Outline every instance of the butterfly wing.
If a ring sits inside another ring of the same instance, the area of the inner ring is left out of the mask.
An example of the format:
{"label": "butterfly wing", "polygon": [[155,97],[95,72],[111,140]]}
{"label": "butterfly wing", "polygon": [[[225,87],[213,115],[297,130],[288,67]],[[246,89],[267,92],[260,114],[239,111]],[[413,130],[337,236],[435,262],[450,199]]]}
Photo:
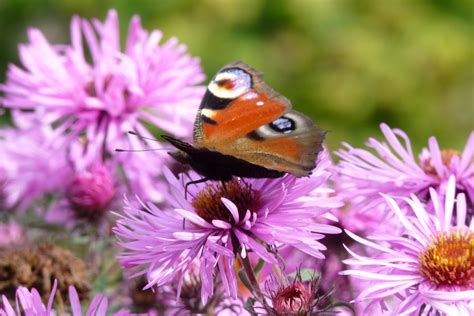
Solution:
{"label": "butterfly wing", "polygon": [[216,75],[210,83],[202,102],[195,121],[194,134],[195,146],[211,149],[249,162],[270,169],[291,173],[297,176],[307,176],[314,168],[317,155],[322,149],[322,145],[325,135],[323,130],[315,126],[311,119],[300,113],[292,110],[290,101],[269,87],[262,79],[262,74],[242,62],[238,62],[223,67]]}

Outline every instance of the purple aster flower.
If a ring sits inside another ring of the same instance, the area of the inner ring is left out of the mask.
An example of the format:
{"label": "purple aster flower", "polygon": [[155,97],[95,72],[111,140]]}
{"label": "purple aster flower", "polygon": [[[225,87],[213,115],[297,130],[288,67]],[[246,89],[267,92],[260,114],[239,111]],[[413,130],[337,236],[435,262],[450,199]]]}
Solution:
{"label": "purple aster flower", "polygon": [[9,248],[16,245],[23,243],[24,239],[24,233],[22,227],[17,223],[11,220],[5,223],[0,222],[0,248]]}
{"label": "purple aster flower", "polygon": [[[448,181],[445,200],[434,189],[430,189],[431,199],[434,209],[434,214],[430,213],[415,194],[408,198],[399,198],[411,208],[407,215],[392,198],[384,195],[386,201],[404,229],[403,233],[397,235],[388,233],[372,235],[366,239],[346,231],[353,239],[375,253],[373,256],[362,255],[346,248],[353,258],[343,262],[354,267],[341,273],[369,282],[359,294],[355,301],[363,306],[363,311],[376,313],[375,309],[377,304],[386,309],[390,306],[390,313],[394,315],[416,315],[439,312],[444,315],[472,315],[474,311],[474,224],[472,220],[469,226],[465,224],[466,210],[465,193],[456,194],[456,181],[453,175]],[[455,221],[453,215],[456,210],[457,215]]]}
{"label": "purple aster flower", "polygon": [[[49,43],[41,31],[33,28],[28,30],[29,43],[20,45],[19,52],[22,67],[10,64],[6,82],[0,89],[5,94],[2,100],[4,106],[13,110],[32,110],[35,116],[44,124],[54,125],[58,133],[66,133],[73,139],[81,136],[86,140],[79,150],[86,164],[108,157],[117,149],[144,149],[150,147],[147,141],[126,133],[131,130],[147,137],[153,137],[144,124],[152,124],[163,130],[182,137],[190,136],[195,114],[205,88],[196,85],[204,79],[198,59],[186,54],[186,47],[173,38],[160,45],[162,34],[157,29],[149,33],[142,28],[140,18],[136,15],[131,21],[125,46],[122,51],[120,47],[119,25],[116,11],[110,10],[104,23],[95,19],[91,22],[76,16],[71,21],[71,45]],[[161,174],[161,164],[143,163],[150,160],[150,153],[123,153],[115,156],[117,163],[122,166],[132,183],[143,188],[148,198],[152,199],[151,178]],[[85,56],[90,53],[90,60]]]}
{"label": "purple aster flower", "polygon": [[250,251],[267,263],[276,264],[277,260],[272,252],[277,247],[285,245],[294,247],[317,258],[324,258],[322,251],[327,248],[318,241],[326,234],[340,233],[340,229],[330,225],[318,223],[316,220],[330,210],[318,197],[310,194],[326,181],[331,173],[318,167],[314,171],[312,177],[299,179],[289,175],[279,179],[235,179],[225,184],[210,182],[188,186],[188,199],[185,199],[185,183],[198,176],[192,172],[189,178],[183,175],[178,179],[168,171],[165,174],[170,184],[170,203],[173,209],[160,209],[153,204],[143,205],[143,210],[130,206],[118,221],[114,231],[120,239],[119,245],[127,249],[118,257],[123,266],[129,268],[137,266],[142,268],[136,275],[146,274],[149,282],[147,287],[160,286],[175,281],[181,286],[185,273],[196,258],[200,260],[200,277],[202,284],[201,296],[204,303],[213,295],[213,284],[214,268],[218,269],[223,287],[232,297],[237,298],[237,287],[233,261],[238,257],[245,259]]}
{"label": "purple aster flower", "polygon": [[41,197],[45,194],[56,190],[64,186],[65,182],[70,178],[72,171],[69,165],[64,147],[64,139],[55,134],[50,128],[45,126],[20,130],[7,128],[0,130],[0,156],[2,163],[0,167],[3,171],[4,176],[3,185],[4,205],[8,208],[13,208],[17,210],[22,211],[29,207],[33,201]]}
{"label": "purple aster flower", "polygon": [[[52,291],[48,300],[47,305],[44,304],[38,291],[34,287],[31,291],[24,287],[19,287],[16,292],[16,309],[11,305],[7,298],[3,295],[2,297],[3,307],[0,303],[0,316],[18,316],[22,315],[29,316],[51,316],[58,315],[59,311],[53,310],[53,302],[56,294],[57,286],[57,281],[55,280]],[[93,299],[89,307],[84,315],[92,315],[103,316],[107,315],[108,303],[108,299],[98,293]],[[68,293],[72,315],[77,316],[83,315],[78,294],[75,288],[71,286]],[[114,313],[115,316],[123,316],[132,315],[132,314],[122,309],[121,311]],[[64,314],[63,310],[60,314]]]}
{"label": "purple aster flower", "polygon": [[468,205],[468,220],[472,215],[472,201],[474,201],[474,132],[471,133],[463,152],[459,153],[453,150],[440,150],[435,137],[429,138],[429,146],[423,150],[419,157],[419,163],[415,159],[408,136],[402,131],[398,129],[391,129],[385,124],[380,125],[387,142],[380,142],[370,137],[367,145],[375,150],[375,154],[364,149],[354,148],[348,144],[343,145],[347,148],[339,150],[336,154],[341,158],[338,166],[339,176],[337,180],[340,189],[340,193],[351,205],[351,210],[359,214],[359,219],[364,223],[374,221],[374,226],[390,222],[387,218],[386,206],[380,193],[407,197],[414,192],[420,199],[425,200],[429,197],[428,191],[430,187],[435,188],[441,196],[445,196],[446,186],[450,175],[456,176],[456,186],[457,190],[466,194]]}

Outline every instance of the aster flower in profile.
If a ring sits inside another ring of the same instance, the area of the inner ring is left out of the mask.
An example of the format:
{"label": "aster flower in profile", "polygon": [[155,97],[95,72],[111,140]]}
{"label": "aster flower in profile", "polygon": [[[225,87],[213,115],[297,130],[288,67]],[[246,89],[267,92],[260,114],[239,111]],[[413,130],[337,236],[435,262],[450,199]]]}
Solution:
{"label": "aster flower in profile", "polygon": [[[18,316],[22,315],[29,316],[44,316],[65,315],[65,310],[54,310],[53,305],[57,289],[57,281],[55,281],[53,285],[51,293],[48,300],[44,303],[38,291],[34,287],[30,290],[24,287],[19,287],[16,291],[16,308],[13,307],[6,297],[2,295],[2,304],[0,304],[0,316]],[[108,306],[108,299],[99,293],[93,298],[91,303],[83,315],[81,304],[77,291],[73,286],[70,286],[68,292],[69,299],[70,303],[69,308],[73,316],[90,315],[102,316],[109,315],[107,312]],[[132,314],[122,309],[121,311],[111,314],[117,316],[123,316],[132,315]]]}
{"label": "aster flower in profile", "polygon": [[320,277],[313,272],[310,276],[308,271],[303,271],[306,276],[302,277],[302,270],[299,269],[294,275],[284,277],[273,274],[270,277],[265,283],[265,298],[260,302],[256,301],[249,310],[252,314],[277,316],[279,315],[298,316],[315,315],[324,314],[332,309],[331,296],[331,292],[323,292],[319,287]]}
{"label": "aster flower in profile", "polygon": [[[81,158],[88,164],[101,158],[110,157],[116,149],[127,149],[142,150],[150,147],[147,140],[128,134],[130,130],[146,137],[153,137],[145,125],[150,124],[180,137],[190,136],[194,116],[205,88],[198,85],[204,78],[198,59],[186,54],[186,47],[173,38],[161,44],[162,34],[158,29],[149,33],[143,29],[138,16],[132,17],[124,49],[120,48],[119,24],[116,11],[110,10],[104,22],[97,20],[90,21],[74,16],[71,22],[71,44],[50,44],[40,30],[32,28],[28,30],[29,43],[20,45],[19,53],[22,66],[9,65],[6,83],[0,86],[0,90],[5,94],[0,103],[16,112],[22,110],[33,111],[32,115],[44,124],[55,126],[56,132],[65,134],[74,139],[80,137],[85,141],[80,150],[83,154]],[[128,176],[145,191],[151,191],[150,178],[162,173],[160,168],[143,161],[149,161],[151,154],[147,152],[115,154],[115,159],[119,166],[132,166],[124,169]]]}
{"label": "aster flower in profile", "polygon": [[50,206],[37,209],[37,213],[48,223],[64,225],[71,228],[83,223],[90,224],[97,226],[104,224],[108,214],[111,209],[120,207],[118,196],[125,193],[125,189],[119,184],[119,180],[117,176],[111,172],[111,164],[107,165],[97,162],[88,167],[80,169],[73,167],[73,172],[68,180],[64,181],[65,185],[61,190],[57,190],[57,200]]}
{"label": "aster flower in profile", "polygon": [[146,274],[149,282],[148,287],[165,285],[170,282],[176,282],[181,286],[185,273],[196,259],[200,261],[201,296],[204,303],[214,294],[213,278],[216,267],[224,289],[233,298],[237,298],[237,287],[234,266],[237,257],[245,265],[249,266],[248,253],[253,253],[267,263],[277,264],[274,249],[283,245],[294,247],[317,258],[324,258],[322,252],[327,248],[319,241],[327,234],[341,233],[339,229],[331,225],[318,223],[317,219],[331,209],[309,194],[324,183],[330,175],[326,170],[316,168],[311,177],[298,179],[290,174],[278,179],[234,179],[224,185],[217,182],[201,183],[187,187],[189,200],[185,199],[185,183],[197,177],[193,172],[189,176],[183,175],[178,179],[170,172],[165,173],[170,185],[170,203],[173,209],[161,209],[151,204],[143,205],[144,211],[130,206],[118,221],[114,231],[120,240],[119,245],[126,249],[119,257],[123,267],[130,268],[138,266],[142,269],[136,275]]}
{"label": "aster flower in profile", "polygon": [[410,198],[399,198],[410,207],[409,213],[405,214],[393,198],[383,195],[386,201],[404,229],[401,234],[376,234],[366,239],[346,231],[353,239],[374,253],[371,257],[360,254],[346,248],[353,258],[344,261],[351,269],[341,272],[354,278],[368,281],[367,286],[358,295],[355,302],[361,305],[364,313],[377,313],[378,303],[384,309],[389,309],[391,315],[419,315],[428,313],[446,315],[473,315],[474,308],[474,221],[466,226],[466,201],[464,192],[456,195],[456,179],[451,175],[447,185],[445,199],[441,198],[435,189],[430,189],[431,199],[434,209],[434,214],[430,214],[417,196],[412,194]]}
{"label": "aster flower in profile", "polygon": [[428,191],[430,187],[434,187],[441,196],[445,195],[448,180],[451,175],[455,175],[457,190],[465,193],[468,203],[468,219],[472,216],[474,196],[474,132],[471,133],[462,153],[449,149],[441,151],[435,137],[429,138],[429,146],[422,151],[419,157],[419,162],[415,159],[409,138],[402,130],[389,128],[386,124],[381,124],[381,129],[386,139],[386,143],[370,138],[368,144],[376,153],[353,147],[348,144],[344,144],[345,148],[340,150],[336,153],[341,159],[337,168],[340,175],[339,183],[341,195],[350,203],[351,209],[360,214],[370,212],[379,224],[384,221],[386,213],[384,200],[379,193],[408,197],[413,192],[422,200],[426,200],[429,196]]}

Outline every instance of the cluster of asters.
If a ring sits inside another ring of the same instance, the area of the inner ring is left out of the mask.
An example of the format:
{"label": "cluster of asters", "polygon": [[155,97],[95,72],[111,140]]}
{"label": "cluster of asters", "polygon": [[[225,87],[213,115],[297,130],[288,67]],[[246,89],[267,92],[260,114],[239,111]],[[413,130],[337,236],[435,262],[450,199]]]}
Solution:
{"label": "cluster of asters", "polygon": [[[441,149],[433,136],[417,158],[406,133],[381,124],[384,141],[369,138],[367,150],[347,145],[334,153],[338,162],[334,163],[327,149],[319,154],[316,168],[309,177],[297,178],[289,174],[277,179],[252,179],[236,178],[224,184],[212,181],[186,186],[200,177],[191,170],[181,172],[160,148],[167,148],[154,140],[157,129],[186,139],[191,136],[192,121],[205,89],[204,77],[199,60],[187,54],[186,47],[173,38],[163,42],[161,31],[146,32],[137,16],[131,19],[125,44],[121,47],[117,12],[111,10],[104,22],[72,17],[69,44],[51,44],[39,29],[28,29],[28,42],[19,46],[19,65],[9,65],[4,84],[0,84],[0,102],[12,124],[0,128],[0,315],[80,315],[87,304],[86,315],[130,315],[139,313],[149,315],[312,315],[330,313],[369,315],[474,315],[474,132],[470,133],[464,150]],[[55,241],[54,234],[59,230],[60,247],[67,247],[69,239],[83,239],[91,249],[80,255],[88,264],[77,261],[70,252],[55,250],[56,255],[30,250],[38,240]],[[10,259],[18,248],[29,255],[13,264]],[[109,299],[98,293],[94,296],[81,289],[106,291]],[[78,276],[77,268],[67,266],[72,261],[86,271]],[[117,270],[120,277],[107,278],[112,270]],[[90,283],[80,287],[88,277]]]}

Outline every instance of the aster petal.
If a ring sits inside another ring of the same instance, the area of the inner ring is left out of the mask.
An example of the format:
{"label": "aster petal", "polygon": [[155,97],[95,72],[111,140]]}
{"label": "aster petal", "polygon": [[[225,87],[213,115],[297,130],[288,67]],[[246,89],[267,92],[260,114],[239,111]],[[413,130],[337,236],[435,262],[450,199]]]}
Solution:
{"label": "aster petal", "polygon": [[232,258],[234,257],[234,255],[233,251],[232,251],[227,248],[209,240],[208,239],[207,246],[215,252],[221,255]]}
{"label": "aster petal", "polygon": [[456,201],[456,226],[459,228],[465,226],[466,220],[466,213],[467,207],[465,194],[460,192],[457,196]]}
{"label": "aster petal", "polygon": [[381,251],[384,252],[395,255],[398,255],[398,252],[386,247],[384,247],[375,243],[369,241],[358,236],[350,231],[345,229],[344,232],[351,237],[351,238],[360,243],[370,247]]}
{"label": "aster petal", "polygon": [[442,208],[438,194],[434,188],[430,188],[429,191],[431,197],[431,201],[433,204],[434,212],[436,216],[436,220],[434,223],[437,231],[441,231],[442,229],[441,221],[438,219],[443,219],[444,221],[444,210],[442,210]]}
{"label": "aster petal", "polygon": [[438,300],[442,301],[449,300],[460,300],[473,299],[474,297],[474,290],[469,290],[454,292],[456,291],[449,291],[449,298],[446,297],[447,293],[446,291],[441,291],[430,289],[424,287],[420,287],[420,292],[423,296],[428,297],[434,300]]}
{"label": "aster petal", "polygon": [[446,168],[443,163],[441,155],[441,151],[435,137],[430,137],[429,139],[429,143],[430,155],[432,159],[434,168],[435,168],[438,175],[440,175],[445,176],[446,170]]}
{"label": "aster petal", "polygon": [[16,316],[15,310],[13,308],[9,302],[5,295],[2,295],[3,308],[7,316]]}
{"label": "aster petal", "polygon": [[470,134],[467,142],[464,149],[459,167],[460,173],[466,173],[469,168],[474,168],[472,161],[474,154],[474,132],[471,132]]}
{"label": "aster petal", "polygon": [[275,264],[278,262],[274,256],[270,255],[264,246],[254,240],[247,235],[243,233],[239,230],[235,230],[234,232],[236,236],[239,240],[240,244],[253,250],[258,257],[271,264]]}
{"label": "aster petal", "polygon": [[232,225],[224,221],[220,220],[212,220],[212,224],[218,228],[226,230],[228,230],[232,228]]}
{"label": "aster petal", "polygon": [[413,236],[420,244],[424,245],[426,242],[425,238],[420,234],[419,230],[414,227],[414,226],[401,211],[397,203],[390,197],[386,195],[382,194],[381,194],[385,199],[400,221],[405,228],[410,231]]}
{"label": "aster petal", "polygon": [[451,225],[454,206],[455,200],[455,193],[456,181],[454,176],[450,176],[447,187],[446,191],[444,212],[444,225],[443,229],[447,231]]}
{"label": "aster petal", "polygon": [[82,315],[81,306],[77,292],[73,286],[69,286],[68,291],[69,299],[73,315],[74,316],[80,316]]}
{"label": "aster petal", "polygon": [[226,269],[225,260],[225,258],[221,258],[218,262],[219,272],[220,270],[221,275],[224,274],[224,277],[221,278],[223,285],[222,283],[223,290],[227,292],[228,293],[230,293],[230,286],[229,281],[225,273]]}
{"label": "aster petal", "polygon": [[[417,265],[418,261],[414,259],[405,257],[399,257],[389,258],[385,260],[378,258],[373,258],[361,256],[352,251],[350,248],[343,244],[344,248],[357,260],[350,259],[346,259],[342,261],[348,265],[372,265],[390,267],[398,270],[409,271],[411,272],[416,271],[419,269]],[[403,265],[399,263],[407,263],[408,265]],[[410,264],[415,264],[411,266]]]}
{"label": "aster petal", "polygon": [[105,316],[107,312],[108,304],[108,300],[106,297],[102,297],[102,298],[98,307],[97,310],[92,313],[90,313],[90,316]]}
{"label": "aster petal", "polygon": [[409,295],[402,300],[398,307],[397,312],[404,315],[411,315],[419,308],[420,304],[420,294],[416,292],[410,295]]}
{"label": "aster petal", "polygon": [[[236,298],[237,298],[237,281],[234,273],[230,272],[229,275],[229,285],[230,289],[229,293],[231,297]],[[234,267],[234,261],[229,259],[230,258],[224,258],[225,268],[226,266],[226,271],[232,271],[232,270]]]}
{"label": "aster petal", "polygon": [[174,211],[178,214],[182,216],[186,219],[199,226],[207,228],[213,228],[213,225],[212,225],[206,221],[196,214],[187,210],[183,209],[175,209]]}
{"label": "aster petal", "polygon": [[233,217],[235,223],[236,223],[240,222],[239,213],[236,205],[231,201],[226,198],[222,197],[224,198],[221,198],[222,203],[224,204],[229,211]]}
{"label": "aster petal", "polygon": [[419,282],[423,279],[419,276],[413,275],[402,275],[390,274],[374,273],[365,271],[355,270],[346,270],[339,273],[342,275],[349,275],[358,276],[365,279],[371,280],[394,281],[413,281],[417,280],[417,282]]}
{"label": "aster petal", "polygon": [[417,223],[420,223],[422,228],[420,231],[424,233],[426,237],[427,236],[431,235],[432,231],[429,227],[429,219],[428,215],[423,206],[417,197],[413,194],[411,194],[411,199],[406,198],[402,198],[411,208],[415,214],[418,220]]}
{"label": "aster petal", "polygon": [[[415,162],[415,161],[411,147],[410,141],[406,134],[399,129],[395,129],[392,131],[388,125],[383,122],[380,127],[384,135],[390,144],[402,158],[406,161]],[[396,135],[400,136],[404,139],[405,143],[405,147],[402,146],[400,142],[397,138]]]}
{"label": "aster petal", "polygon": [[412,281],[388,282],[380,283],[369,287],[362,291],[357,297],[356,301],[364,299],[376,299],[388,297],[394,294],[399,293],[405,290],[418,283],[420,280],[410,280]]}
{"label": "aster petal", "polygon": [[171,235],[174,237],[178,240],[186,241],[190,241],[202,238],[207,235],[206,233],[202,232],[203,233],[193,232],[189,232],[186,231],[182,232],[175,232]]}

